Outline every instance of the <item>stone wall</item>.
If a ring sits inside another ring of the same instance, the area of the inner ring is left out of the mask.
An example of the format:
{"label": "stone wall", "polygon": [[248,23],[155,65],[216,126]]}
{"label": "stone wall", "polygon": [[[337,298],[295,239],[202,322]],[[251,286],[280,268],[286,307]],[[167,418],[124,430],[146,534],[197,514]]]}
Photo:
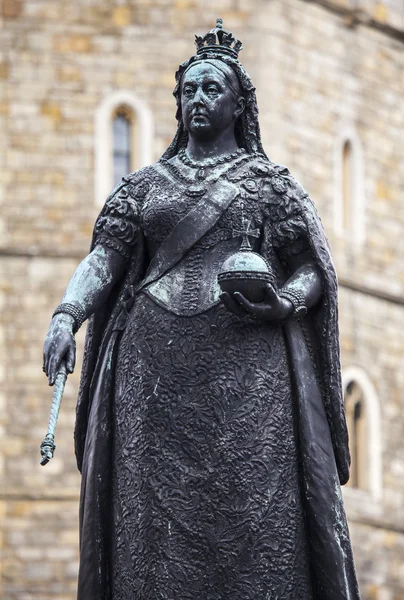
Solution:
{"label": "stone wall", "polygon": [[[44,468],[39,465],[39,446],[46,432],[47,420],[52,394],[41,371],[42,341],[54,306],[59,302],[63,287],[75,268],[76,260],[18,256],[1,256],[0,261],[0,301],[1,307],[0,327],[1,337],[0,352],[1,376],[0,415],[1,438],[0,489],[1,569],[0,598],[26,600],[33,598],[71,600],[74,596],[77,575],[78,545],[78,496],[80,481],[75,465],[72,438],[78,373],[69,378],[58,423],[55,458]],[[81,347],[84,332],[80,331],[78,335]]]}
{"label": "stone wall", "polygon": [[[404,597],[404,519],[401,509],[404,499],[403,403],[404,351],[401,332],[404,315],[404,288],[403,261],[404,205],[401,197],[404,186],[403,114],[404,70],[403,41],[389,30],[361,20],[356,25],[348,18],[349,1],[307,2],[296,0],[219,1],[205,0],[141,0],[121,2],[102,0],[3,0],[0,39],[0,127],[4,150],[0,155],[0,477],[1,563],[0,596],[6,600],[73,600],[77,570],[79,476],[75,467],[72,439],[78,372],[69,378],[58,425],[56,458],[45,468],[39,467],[39,444],[45,434],[51,392],[41,371],[42,345],[50,317],[77,262],[88,250],[92,226],[98,210],[94,201],[94,115],[102,100],[116,90],[133,90],[151,109],[155,120],[154,155],[158,157],[171,140],[175,129],[173,89],[175,68],[193,51],[193,32],[206,32],[220,15],[244,43],[242,61],[256,83],[261,111],[261,124],[265,147],[272,158],[287,165],[315,199],[329,236],[342,285],[340,297],[342,356],[343,366],[358,365],[367,372],[378,393],[381,409],[383,480],[381,501],[347,493],[347,505],[364,600],[397,600]],[[363,144],[365,189],[364,242],[358,245],[352,232],[336,234],[334,218],[336,139],[345,127],[354,127]],[[391,5],[381,2],[364,7],[378,24],[391,23]],[[79,364],[85,330],[78,332]]]}

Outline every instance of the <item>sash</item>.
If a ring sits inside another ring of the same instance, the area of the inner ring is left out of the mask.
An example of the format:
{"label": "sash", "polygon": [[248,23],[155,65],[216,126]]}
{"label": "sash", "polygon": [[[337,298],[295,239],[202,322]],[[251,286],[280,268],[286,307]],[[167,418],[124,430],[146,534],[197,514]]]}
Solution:
{"label": "sash", "polygon": [[239,193],[238,188],[233,184],[225,180],[220,180],[210,186],[204,196],[193,209],[186,214],[177,224],[163,242],[152,259],[147,270],[145,277],[134,290],[138,292],[150,284],[158,280],[181,260],[186,254],[217,222],[223,213],[230,205]]}

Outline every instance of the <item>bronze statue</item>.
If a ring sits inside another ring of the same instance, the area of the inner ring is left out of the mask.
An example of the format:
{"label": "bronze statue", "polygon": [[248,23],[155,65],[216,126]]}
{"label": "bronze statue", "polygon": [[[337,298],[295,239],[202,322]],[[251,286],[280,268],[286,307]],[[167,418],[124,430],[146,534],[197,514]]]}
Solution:
{"label": "bronze statue", "polygon": [[71,373],[75,362],[74,332],[89,318],[75,432],[77,462],[82,474],[79,600],[358,600],[359,594],[340,486],[349,480],[349,453],[340,378],[336,278],[323,228],[308,195],[284,167],[268,159],[261,144],[255,88],[237,58],[242,45],[219,22],[206,36],[196,38],[197,54],[178,68],[176,91],[178,129],[170,146],[157,163],[124,177],[107,200],[95,226],[91,252],[79,265],[52,319],[44,351],[44,369],[52,386],[63,359]]}

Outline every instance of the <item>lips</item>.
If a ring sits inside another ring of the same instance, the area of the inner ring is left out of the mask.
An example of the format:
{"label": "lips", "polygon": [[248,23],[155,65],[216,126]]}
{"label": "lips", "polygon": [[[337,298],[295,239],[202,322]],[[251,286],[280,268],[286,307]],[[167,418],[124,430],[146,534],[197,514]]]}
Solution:
{"label": "lips", "polygon": [[191,120],[195,122],[201,122],[209,120],[207,114],[198,112],[196,113],[191,114]]}
{"label": "lips", "polygon": [[197,117],[207,117],[207,113],[204,111],[199,110],[201,109],[196,109],[191,112],[191,116],[192,118]]}

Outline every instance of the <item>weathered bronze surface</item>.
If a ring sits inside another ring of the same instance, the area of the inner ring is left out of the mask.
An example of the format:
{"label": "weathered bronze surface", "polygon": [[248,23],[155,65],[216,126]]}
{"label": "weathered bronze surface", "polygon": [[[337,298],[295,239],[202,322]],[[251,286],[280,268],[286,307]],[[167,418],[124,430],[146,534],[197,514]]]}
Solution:
{"label": "weathered bronze surface", "polygon": [[70,373],[75,368],[74,332],[84,314],[89,319],[75,433],[77,461],[82,474],[80,518],[81,554],[78,600],[173,600],[359,599],[359,595],[340,486],[348,480],[349,455],[340,377],[336,279],[325,234],[310,198],[285,167],[268,160],[261,143],[254,86],[237,58],[242,45],[218,21],[216,29],[196,38],[197,54],[181,65],[176,75],[178,133],[158,163],[126,176],[108,198],[95,226],[91,252],[76,270],[62,301],[68,308],[53,317],[44,350],[44,370],[53,385],[63,358]]}

